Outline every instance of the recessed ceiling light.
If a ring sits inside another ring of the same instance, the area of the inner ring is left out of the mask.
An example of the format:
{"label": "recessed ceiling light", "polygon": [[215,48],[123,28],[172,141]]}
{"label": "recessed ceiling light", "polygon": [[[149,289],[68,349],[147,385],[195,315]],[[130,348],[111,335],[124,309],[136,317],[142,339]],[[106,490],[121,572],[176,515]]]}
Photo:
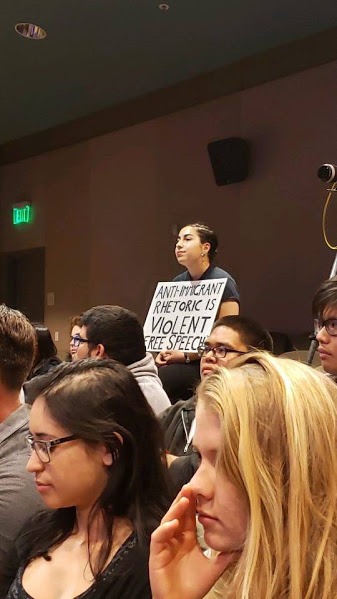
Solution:
{"label": "recessed ceiling light", "polygon": [[40,40],[45,38],[47,34],[46,33],[42,28],[37,25],[32,24],[28,23],[16,23],[15,28],[16,32],[20,35],[27,38],[36,40]]}
{"label": "recessed ceiling light", "polygon": [[169,4],[165,3],[160,3],[162,4],[159,4],[158,8],[163,11],[165,11],[169,10]]}

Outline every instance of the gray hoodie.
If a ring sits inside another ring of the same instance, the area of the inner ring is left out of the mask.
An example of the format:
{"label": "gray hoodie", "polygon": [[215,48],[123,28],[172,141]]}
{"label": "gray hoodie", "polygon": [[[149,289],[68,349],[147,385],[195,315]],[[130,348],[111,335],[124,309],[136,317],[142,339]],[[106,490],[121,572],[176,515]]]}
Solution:
{"label": "gray hoodie", "polygon": [[166,393],[158,376],[158,371],[153,356],[148,352],[143,359],[127,366],[136,379],[146,399],[156,415],[160,414],[162,411],[171,406],[171,403]]}

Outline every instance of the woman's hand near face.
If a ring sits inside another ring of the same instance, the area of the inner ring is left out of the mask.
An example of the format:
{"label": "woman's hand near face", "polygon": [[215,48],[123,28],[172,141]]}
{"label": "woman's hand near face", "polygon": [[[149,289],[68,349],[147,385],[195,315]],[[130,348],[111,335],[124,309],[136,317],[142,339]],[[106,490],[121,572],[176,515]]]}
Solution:
{"label": "woman's hand near face", "polygon": [[150,562],[150,578],[152,593],[152,599],[202,599],[208,592],[225,569],[235,558],[233,554],[221,554],[214,559],[209,559],[204,556],[197,540],[196,531],[196,519],[195,500],[191,489],[187,484],[179,494],[162,520],[161,524],[153,533],[151,539]]}

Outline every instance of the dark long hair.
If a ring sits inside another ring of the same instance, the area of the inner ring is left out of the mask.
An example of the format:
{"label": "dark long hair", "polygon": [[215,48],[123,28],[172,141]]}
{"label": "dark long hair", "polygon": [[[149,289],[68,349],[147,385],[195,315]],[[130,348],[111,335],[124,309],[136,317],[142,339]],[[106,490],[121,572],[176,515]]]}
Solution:
{"label": "dark long hair", "polygon": [[49,330],[44,324],[40,323],[32,323],[35,329],[37,337],[37,349],[34,362],[35,366],[39,364],[41,361],[55,357],[56,357],[57,353],[57,348],[52,338],[51,334]]}
{"label": "dark long hair", "polygon": [[[93,507],[88,522],[88,536],[89,562],[95,578],[101,573],[111,552],[113,524],[115,516],[127,517],[131,522],[140,542],[148,542],[150,534],[158,524],[166,509],[170,499],[162,457],[161,431],[156,418],[133,376],[127,368],[113,360],[86,359],[69,364],[62,364],[51,373],[42,378],[40,387],[36,389],[36,396],[41,395],[45,400],[47,409],[54,420],[72,434],[76,435],[90,446],[104,443],[113,456],[113,464],[107,470],[108,480],[105,488]],[[76,505],[37,516],[30,524],[29,531],[20,538],[21,557],[26,564],[36,557],[41,555],[48,559],[49,550],[63,542],[73,531],[76,521]],[[102,515],[105,532],[105,539],[94,565],[90,557],[90,537],[91,527],[98,514]],[[122,444],[115,433],[122,437]]]}

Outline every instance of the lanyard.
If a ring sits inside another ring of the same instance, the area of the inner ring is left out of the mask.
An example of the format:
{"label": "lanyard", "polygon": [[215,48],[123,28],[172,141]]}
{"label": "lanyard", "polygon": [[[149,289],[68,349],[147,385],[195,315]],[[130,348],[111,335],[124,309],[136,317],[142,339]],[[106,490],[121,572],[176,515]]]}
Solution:
{"label": "lanyard", "polygon": [[[186,444],[184,448],[184,453],[186,453],[193,439],[195,433],[196,425],[196,421],[195,416],[192,422],[190,430]],[[186,432],[186,427],[185,430]]]}

